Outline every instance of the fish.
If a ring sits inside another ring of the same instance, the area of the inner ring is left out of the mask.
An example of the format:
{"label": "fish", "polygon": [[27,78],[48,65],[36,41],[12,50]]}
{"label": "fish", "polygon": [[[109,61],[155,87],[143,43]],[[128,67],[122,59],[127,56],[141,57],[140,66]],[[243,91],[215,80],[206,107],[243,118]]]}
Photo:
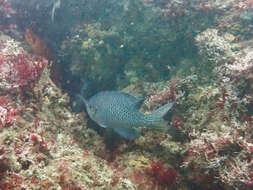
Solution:
{"label": "fish", "polygon": [[169,102],[162,106],[156,110],[149,114],[142,114],[139,110],[145,99],[143,98],[138,98],[133,95],[127,93],[116,91],[101,91],[93,96],[88,100],[87,100],[81,96],[79,96],[85,105],[88,114],[90,118],[94,121],[101,127],[111,129],[123,137],[130,140],[134,140],[140,137],[140,134],[138,130],[140,127],[155,128],[166,127],[167,123],[163,118],[166,113],[174,106],[174,102]]}
{"label": "fish", "polygon": [[55,13],[56,9],[60,8],[61,4],[61,0],[54,0],[54,1],[51,13],[51,21],[54,22]]}

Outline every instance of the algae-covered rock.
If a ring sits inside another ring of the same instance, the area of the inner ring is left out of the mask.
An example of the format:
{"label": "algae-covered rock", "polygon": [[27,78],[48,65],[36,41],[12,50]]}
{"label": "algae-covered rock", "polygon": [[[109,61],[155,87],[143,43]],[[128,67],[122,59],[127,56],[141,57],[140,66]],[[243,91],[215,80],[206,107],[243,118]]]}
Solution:
{"label": "algae-covered rock", "polygon": [[209,62],[211,64],[223,64],[228,61],[229,58],[233,56],[231,45],[229,42],[230,41],[224,40],[227,38],[222,38],[224,37],[218,35],[218,30],[216,29],[207,29],[207,30],[200,34],[195,38],[197,43],[197,45],[199,48],[199,54],[200,52],[202,58]]}
{"label": "algae-covered rock", "polygon": [[[253,109],[252,62],[253,58],[252,43],[252,1],[216,0],[172,0],[168,1],[160,0],[93,0],[53,1],[26,0],[12,3],[0,2],[0,15],[4,16],[0,23],[0,30],[13,36],[0,35],[0,115],[0,189],[14,189],[18,187],[25,189],[134,189],[139,190],[168,189],[241,189],[245,190],[252,189]],[[71,100],[66,91],[71,95],[84,92],[91,95],[94,91],[113,89],[130,93],[146,99],[140,111],[147,114],[170,101],[175,102],[173,109],[164,117],[168,124],[162,130],[142,129],[140,138],[132,142],[110,135],[90,121],[84,109],[82,113],[74,113],[71,108]],[[50,80],[50,66],[42,66],[45,60],[26,52],[25,42],[18,43],[17,39],[23,40],[21,33],[30,27],[54,47],[56,58],[50,61],[58,62],[63,79],[62,90]],[[56,9],[53,21],[50,15],[57,2],[62,5]],[[6,13],[12,4],[14,12],[9,17]],[[2,26],[6,21],[8,25],[15,21],[11,28]],[[17,68],[24,72],[16,72],[14,65],[23,66]]]}
{"label": "algae-covered rock", "polygon": [[[194,65],[194,61],[183,61],[197,58],[196,49],[193,40],[194,36],[199,30],[203,30],[208,26],[212,25],[212,16],[202,17],[196,16],[194,12],[193,15],[179,17],[178,20],[165,17],[162,12],[154,7],[145,6],[142,2],[135,0],[128,1],[116,2],[114,6],[117,6],[120,12],[111,12],[116,15],[113,19],[111,15],[107,15],[91,23],[84,22],[73,28],[71,34],[61,45],[62,63],[66,69],[72,73],[76,77],[89,79],[101,89],[108,89],[118,87],[125,87],[133,82],[142,81],[156,82],[166,80],[175,74],[180,65],[184,65],[183,69],[179,71],[182,74]],[[191,23],[190,19],[201,18],[206,19],[206,22],[198,28],[187,25]],[[109,22],[107,17],[112,19]],[[184,53],[184,58],[180,57]],[[106,2],[100,2],[103,3],[107,6]]]}

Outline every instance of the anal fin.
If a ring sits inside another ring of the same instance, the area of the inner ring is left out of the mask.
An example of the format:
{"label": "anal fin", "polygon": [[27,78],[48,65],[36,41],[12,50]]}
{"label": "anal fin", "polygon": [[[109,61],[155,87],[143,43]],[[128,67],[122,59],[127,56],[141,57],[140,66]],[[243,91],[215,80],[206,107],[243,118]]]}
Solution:
{"label": "anal fin", "polygon": [[134,140],[138,138],[140,136],[139,132],[132,128],[114,128],[112,129],[116,132],[121,136],[125,138],[130,140]]}

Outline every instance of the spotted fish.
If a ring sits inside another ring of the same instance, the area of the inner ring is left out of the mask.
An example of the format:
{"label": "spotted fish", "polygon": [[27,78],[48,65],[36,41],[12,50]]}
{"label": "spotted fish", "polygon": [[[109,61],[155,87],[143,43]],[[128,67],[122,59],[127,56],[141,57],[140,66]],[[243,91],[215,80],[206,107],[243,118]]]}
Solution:
{"label": "spotted fish", "polygon": [[133,140],[139,137],[140,135],[136,129],[141,126],[150,127],[166,127],[167,124],[163,117],[172,107],[174,103],[170,102],[162,106],[150,114],[142,114],[139,110],[144,100],[137,98],[132,95],[126,93],[114,91],[104,91],[98,93],[92,97],[88,100],[86,100],[82,97],[80,97],[84,102],[86,106],[86,109],[90,118],[97,123],[101,127],[113,129],[117,133],[127,139]]}

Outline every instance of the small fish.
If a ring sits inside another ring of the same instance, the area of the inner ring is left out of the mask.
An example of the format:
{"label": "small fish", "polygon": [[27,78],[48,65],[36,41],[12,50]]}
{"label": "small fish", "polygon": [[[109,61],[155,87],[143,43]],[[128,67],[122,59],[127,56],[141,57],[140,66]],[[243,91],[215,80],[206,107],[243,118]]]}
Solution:
{"label": "small fish", "polygon": [[85,100],[83,97],[79,96],[83,101],[85,103],[88,114],[92,120],[96,122],[100,126],[106,128],[113,129],[117,133],[127,139],[133,140],[138,138],[140,135],[136,128],[141,126],[158,128],[159,127],[166,127],[167,124],[163,117],[172,107],[174,103],[170,102],[162,106],[150,114],[144,114],[138,111],[145,99],[140,99],[126,93],[114,91],[104,91],[98,93],[92,97],[88,100]]}
{"label": "small fish", "polygon": [[59,8],[60,8],[61,4],[61,0],[54,0],[54,1],[51,13],[51,18],[52,22],[54,22],[55,10]]}

